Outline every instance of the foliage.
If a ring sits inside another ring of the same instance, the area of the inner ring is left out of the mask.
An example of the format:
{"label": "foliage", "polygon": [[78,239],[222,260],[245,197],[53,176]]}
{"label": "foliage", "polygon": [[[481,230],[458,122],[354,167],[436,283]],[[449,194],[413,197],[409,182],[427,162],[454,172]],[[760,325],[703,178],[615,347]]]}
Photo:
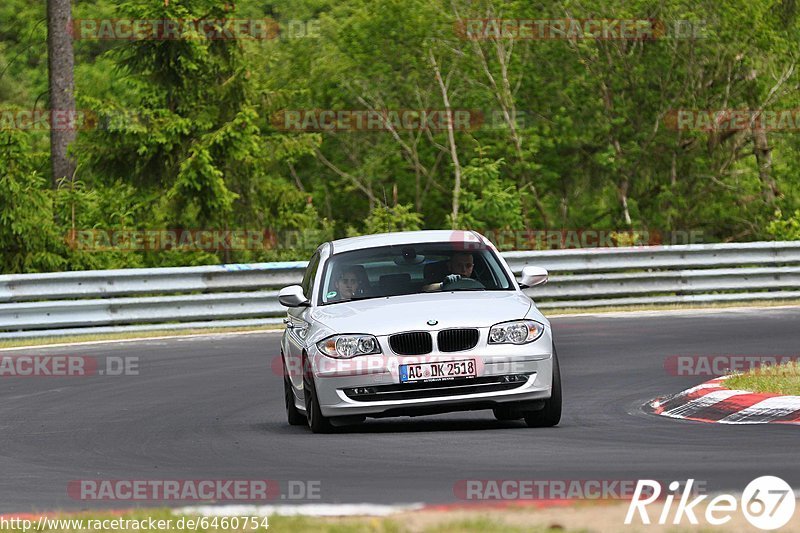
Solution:
{"label": "foliage", "polygon": [[787,241],[800,240],[800,209],[794,211],[792,215],[785,218],[779,208],[775,213],[775,218],[768,223],[766,231],[778,241]]}
{"label": "foliage", "polygon": [[54,221],[52,203],[52,192],[47,189],[45,178],[33,169],[32,159],[28,153],[30,149],[24,136],[8,131],[0,131],[0,166],[3,170],[0,176],[0,256],[4,272],[11,273],[52,271],[63,268],[65,261],[59,254],[65,243],[59,241]]}
{"label": "foliage", "polygon": [[501,180],[501,168],[504,163],[502,159],[494,161],[484,158],[475,158],[464,169],[463,177],[465,186],[465,190],[462,197],[463,205],[463,211],[455,226],[470,228],[482,232],[489,230],[518,230],[523,228],[523,220],[521,210],[521,196],[515,186]]}
{"label": "foliage", "polygon": [[[619,245],[637,233],[701,232],[706,242],[800,238],[800,139],[796,131],[678,128],[676,110],[788,110],[800,108],[799,19],[795,2],[606,0],[535,2],[484,0],[294,0],[219,2],[212,0],[89,0],[73,3],[74,18],[213,19],[274,17],[282,27],[280,38],[269,40],[220,40],[191,35],[169,40],[75,40],[75,76],[78,107],[98,117],[97,127],[81,130],[71,150],[79,164],[75,179],[50,190],[47,129],[20,130],[0,123],[0,272],[183,265],[306,258],[321,240],[355,234],[431,228],[468,228],[484,231],[596,230],[619,236]],[[0,8],[0,110],[43,110],[48,106],[45,2],[6,0]],[[610,18],[659,20],[663,32],[654,39],[466,39],[458,29],[465,19],[517,19]],[[273,236],[267,246],[244,249],[147,250],[85,249],[69,238],[78,231],[164,230],[257,230]],[[280,112],[322,110],[447,110],[469,110],[468,128],[376,128],[354,131],[294,131],[280,122]]]}
{"label": "foliage", "polygon": [[420,230],[423,226],[423,218],[421,214],[413,211],[413,206],[409,204],[401,204],[391,207],[380,205],[372,209],[365,221],[363,232],[351,228],[350,235],[383,233],[387,232],[410,231]]}

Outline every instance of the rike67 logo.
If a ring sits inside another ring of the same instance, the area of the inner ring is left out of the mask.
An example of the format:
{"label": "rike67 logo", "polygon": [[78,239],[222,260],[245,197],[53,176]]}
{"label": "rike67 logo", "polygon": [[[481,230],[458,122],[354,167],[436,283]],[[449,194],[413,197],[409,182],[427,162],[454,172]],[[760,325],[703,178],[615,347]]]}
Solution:
{"label": "rike67 logo", "polygon": [[[729,494],[720,494],[708,501],[702,514],[699,507],[709,495],[693,496],[694,479],[690,479],[683,485],[677,481],[671,482],[659,513],[653,513],[657,518],[656,523],[660,525],[672,524],[677,525],[681,524],[684,518],[692,525],[699,525],[698,515],[705,519],[705,523],[715,526],[724,525],[731,521],[734,513],[741,512],[751,525],[762,530],[775,530],[787,524],[794,514],[796,500],[792,487],[782,479],[774,476],[762,476],[750,482],[741,494],[740,500]],[[648,506],[658,500],[662,495],[662,488],[659,482],[652,480],[639,480],[627,512],[624,523],[629,526],[637,515],[642,524],[651,525],[651,518],[648,512]],[[677,503],[673,510],[676,499]]]}

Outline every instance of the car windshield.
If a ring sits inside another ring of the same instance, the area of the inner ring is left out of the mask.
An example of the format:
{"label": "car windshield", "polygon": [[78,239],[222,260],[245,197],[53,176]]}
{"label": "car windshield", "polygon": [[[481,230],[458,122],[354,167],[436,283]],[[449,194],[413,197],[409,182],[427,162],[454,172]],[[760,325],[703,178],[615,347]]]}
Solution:
{"label": "car windshield", "polygon": [[326,262],[319,302],[323,305],[353,300],[442,291],[460,291],[513,290],[513,284],[501,266],[493,250],[486,247],[471,244],[466,247],[463,243],[429,243],[371,248],[335,254]]}

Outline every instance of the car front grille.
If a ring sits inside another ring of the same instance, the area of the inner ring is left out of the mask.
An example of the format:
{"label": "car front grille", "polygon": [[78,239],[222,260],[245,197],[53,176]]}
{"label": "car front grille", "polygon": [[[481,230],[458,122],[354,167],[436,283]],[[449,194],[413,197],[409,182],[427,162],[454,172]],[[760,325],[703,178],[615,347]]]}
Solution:
{"label": "car front grille", "polygon": [[432,352],[432,340],[431,335],[427,332],[409,332],[392,335],[389,338],[390,348],[397,354],[402,355],[418,355],[427,354]]}
{"label": "car front grille", "polygon": [[448,329],[439,332],[437,338],[438,349],[442,352],[454,352],[468,350],[474,348],[477,344],[479,337],[479,333],[477,329]]}
{"label": "car front grille", "polygon": [[364,402],[405,400],[448,397],[462,395],[513,390],[522,387],[527,381],[529,374],[518,374],[520,375],[491,376],[472,378],[458,378],[443,382],[424,382],[362,387],[344,389],[343,392],[352,400]]}

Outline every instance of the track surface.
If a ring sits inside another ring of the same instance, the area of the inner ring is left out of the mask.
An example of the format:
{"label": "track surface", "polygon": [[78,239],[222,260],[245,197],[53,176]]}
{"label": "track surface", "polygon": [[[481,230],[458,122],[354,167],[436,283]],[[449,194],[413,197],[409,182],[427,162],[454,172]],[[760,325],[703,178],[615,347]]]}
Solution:
{"label": "track surface", "polygon": [[0,355],[39,354],[139,357],[139,375],[56,378],[0,378],[0,512],[97,507],[130,507],[130,502],[101,503],[77,501],[67,496],[67,481],[78,479],[257,479],[320,481],[322,502],[433,503],[457,501],[452,488],[459,479],[632,480],[643,478],[705,481],[709,490],[742,490],[749,481],[761,475],[778,475],[800,489],[800,464],[797,460],[798,426],[727,426],[676,421],[645,414],[640,408],[647,400],[692,386],[710,378],[670,376],[662,367],[669,355],[800,355],[800,309],[762,310],[669,315],[557,318],[553,322],[562,370],[565,395],[564,419],[557,429],[527,429],[522,422],[496,422],[489,411],[412,418],[371,420],[348,434],[312,435],[304,428],[285,424],[281,378],[271,371],[271,359],[278,355],[279,335],[268,333],[37,349]]}

